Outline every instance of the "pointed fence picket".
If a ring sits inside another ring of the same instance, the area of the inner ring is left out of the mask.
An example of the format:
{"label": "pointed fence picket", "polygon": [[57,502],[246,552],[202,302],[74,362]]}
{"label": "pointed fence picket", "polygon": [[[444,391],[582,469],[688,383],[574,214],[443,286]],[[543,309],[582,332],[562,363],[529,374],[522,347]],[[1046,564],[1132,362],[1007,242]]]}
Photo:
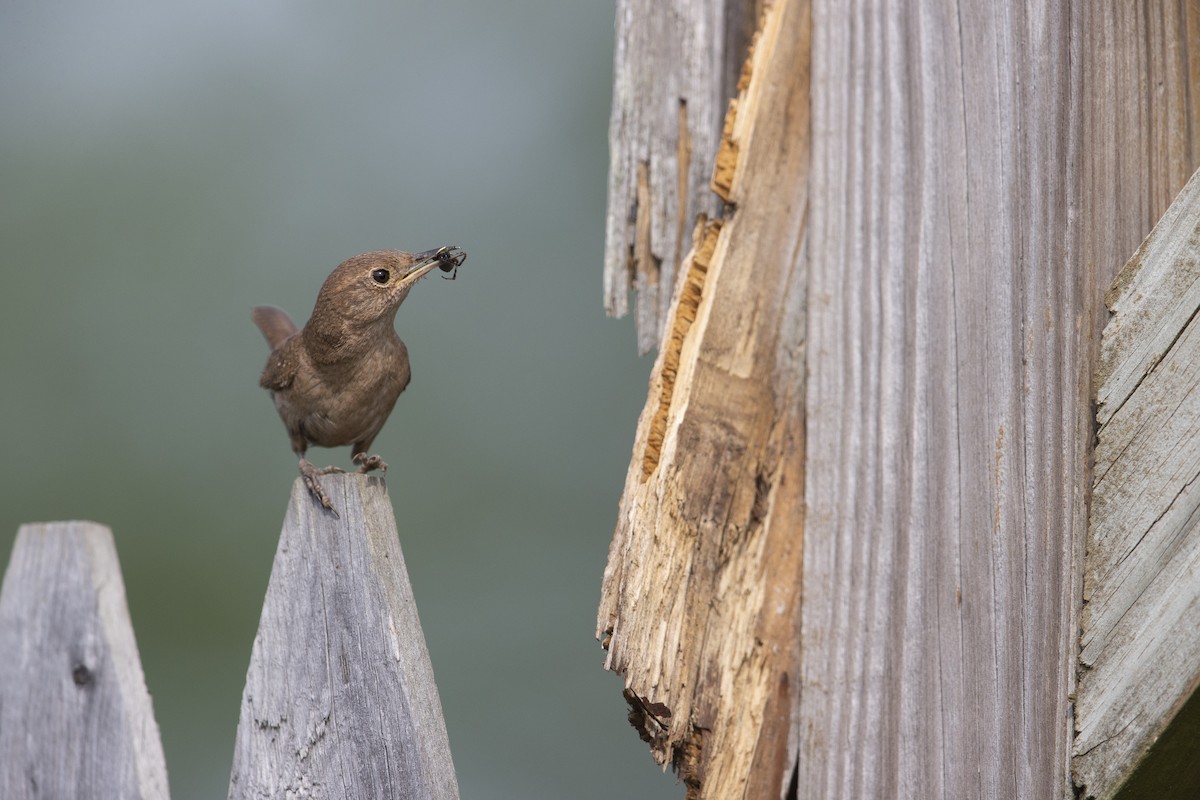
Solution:
{"label": "pointed fence picket", "polygon": [[[234,751],[229,793],[230,799],[270,797],[391,798],[457,800],[458,790],[441,707],[386,489],[382,479],[340,474],[323,479],[340,517],[317,508],[298,480],[293,488],[250,661]],[[130,620],[111,530],[88,521],[23,525],[18,534],[0,594],[0,715],[0,797],[18,799],[48,797],[164,799],[169,796],[165,762]]]}

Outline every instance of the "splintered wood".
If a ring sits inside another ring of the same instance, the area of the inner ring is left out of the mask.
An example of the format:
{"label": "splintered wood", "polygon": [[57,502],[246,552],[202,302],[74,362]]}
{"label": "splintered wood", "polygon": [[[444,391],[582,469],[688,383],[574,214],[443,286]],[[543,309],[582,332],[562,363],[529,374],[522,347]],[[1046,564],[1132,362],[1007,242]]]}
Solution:
{"label": "splintered wood", "polygon": [[737,209],[720,222],[701,220],[675,289],[638,434],[604,582],[597,629],[608,649],[606,667],[624,675],[632,719],[660,763],[674,765],[694,798],[778,797],[792,775],[788,738],[798,670],[798,579],[803,542],[804,376],[805,284],[802,251],[807,208],[809,3],[785,0],[771,5],[755,44],[734,119],[726,125],[725,186]]}
{"label": "splintered wood", "polygon": [[[1116,8],[779,0],[768,8],[712,163],[711,187],[726,203],[720,229],[701,223],[682,277],[669,285],[662,244],[677,238],[682,218],[655,205],[665,186],[683,191],[669,158],[638,159],[627,118],[611,128],[618,191],[610,192],[609,253],[675,290],[664,324],[647,313],[664,340],[641,419],[603,586],[598,632],[608,640],[607,665],[624,676],[632,718],[660,762],[675,764],[692,798],[869,798],[1036,800],[1071,796],[1071,757],[1095,762],[1074,775],[1090,793],[1145,718],[1103,714],[1080,693],[1078,742],[1072,734],[1093,439],[1092,400],[1105,288],[1200,162],[1200,16],[1194,3],[1157,1]],[[1191,512],[1200,448],[1170,443],[1187,414],[1155,426],[1174,487],[1140,495],[1135,481],[1115,503],[1146,510],[1141,539],[1092,542],[1085,661],[1084,691],[1104,669],[1102,639],[1121,640],[1148,595],[1136,583],[1183,566],[1184,541],[1165,538]],[[662,29],[707,29],[699,5],[675,2],[648,8],[623,1],[617,35],[654,39]],[[665,63],[637,99],[655,119],[677,118],[676,98],[658,90],[679,80]],[[1152,377],[1168,372],[1170,353],[1190,341],[1167,330],[1137,364]],[[1195,309],[1188,284],[1171,289],[1185,323]],[[1136,670],[1150,687],[1180,701],[1179,687]],[[1191,621],[1179,656],[1200,664]],[[1193,602],[1183,595],[1160,600],[1166,618]],[[630,74],[621,62],[614,94],[628,102]],[[1116,380],[1143,393],[1149,382],[1135,373]]]}
{"label": "splintered wood", "polygon": [[[1085,572],[1081,662],[1073,766],[1076,780],[1092,797],[1111,797],[1155,744],[1200,683],[1200,485],[1200,320],[1200,173],[1196,173],[1118,277],[1105,301],[1114,315],[1105,329],[1097,377],[1098,437],[1095,453],[1094,488]],[[1172,798],[1200,795],[1200,775],[1193,769],[1188,781],[1176,769]],[[1188,759],[1195,760],[1194,741]]]}
{"label": "splintered wood", "polygon": [[689,234],[699,216],[716,217],[722,204],[706,187],[721,134],[721,121],[730,98],[755,19],[756,0],[683,0],[666,4],[655,0],[618,0],[613,106],[609,134],[611,155],[609,179],[604,281],[605,305],[608,313],[622,317],[628,310],[630,290],[637,289],[638,350],[644,354],[659,344],[678,266],[682,261]]}

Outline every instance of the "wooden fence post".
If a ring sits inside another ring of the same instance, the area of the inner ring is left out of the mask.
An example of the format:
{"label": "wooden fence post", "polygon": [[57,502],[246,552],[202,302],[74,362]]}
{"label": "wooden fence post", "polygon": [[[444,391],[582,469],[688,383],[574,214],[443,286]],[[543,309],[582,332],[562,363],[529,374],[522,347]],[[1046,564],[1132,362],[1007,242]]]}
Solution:
{"label": "wooden fence post", "polygon": [[[777,0],[767,5],[711,174],[724,203],[720,219],[697,218],[670,181],[683,149],[670,124],[628,125],[669,111],[661,91],[697,77],[688,61],[666,59],[641,83],[637,46],[667,29],[705,31],[713,1],[658,4],[619,0],[606,271],[607,303],[629,263],[639,291],[668,276],[660,209],[675,209],[674,229],[704,223],[664,312],[661,293],[638,297],[640,339],[660,342],[602,586],[598,632],[609,653],[606,666],[623,675],[632,721],[659,761],[674,764],[694,800],[760,797],[1054,799],[1084,791],[1069,775],[1093,432],[1091,383],[1103,319],[1102,290],[1200,162],[1199,18],[1195,5],[1153,1],[1114,10],[1052,3],[942,4]],[[1096,703],[1079,734],[1098,748],[1123,714]],[[1118,768],[1096,749],[1096,775]]]}
{"label": "wooden fence post", "polygon": [[382,479],[351,474],[328,476],[321,479],[341,518],[317,508],[298,479],[294,485],[250,661],[236,741],[229,798],[302,796],[350,798],[458,798],[458,792],[441,707],[398,538],[391,505]]}
{"label": "wooden fence post", "polygon": [[88,521],[22,525],[15,543],[0,594],[0,772],[0,797],[12,800],[27,798],[119,798],[152,800],[169,797],[165,761],[130,622],[119,564],[109,528]]}

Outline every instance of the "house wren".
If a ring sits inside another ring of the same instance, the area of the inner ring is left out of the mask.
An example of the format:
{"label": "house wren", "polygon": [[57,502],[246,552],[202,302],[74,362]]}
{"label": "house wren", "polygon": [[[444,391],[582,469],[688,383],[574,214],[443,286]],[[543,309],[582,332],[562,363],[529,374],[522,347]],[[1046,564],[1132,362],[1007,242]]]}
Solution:
{"label": "house wren", "polygon": [[300,330],[282,309],[271,306],[255,306],[252,317],[272,349],[258,383],[270,392],[299,461],[299,471],[309,492],[325,508],[334,510],[320,484],[319,475],[344,471],[336,467],[318,468],[305,457],[310,444],[325,447],[352,445],[352,460],[362,473],[388,466],[379,456],[366,453],[411,377],[407,348],[393,329],[395,314],[415,283],[433,269],[456,273],[467,254],[458,247],[450,246],[415,254],[393,250],[373,251],[354,256],[338,266],[323,283],[310,319]]}

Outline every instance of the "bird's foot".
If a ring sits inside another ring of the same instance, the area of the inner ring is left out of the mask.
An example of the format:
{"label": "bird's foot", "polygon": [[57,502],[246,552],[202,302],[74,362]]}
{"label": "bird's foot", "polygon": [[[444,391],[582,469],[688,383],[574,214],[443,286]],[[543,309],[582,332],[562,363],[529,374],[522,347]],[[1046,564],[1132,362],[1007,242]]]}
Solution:
{"label": "bird's foot", "polygon": [[339,516],[321,485],[319,479],[321,475],[344,471],[336,468],[326,468],[320,469],[305,458],[301,458],[299,462],[299,470],[305,485],[312,497],[323,507],[331,511],[335,517]]}
{"label": "bird's foot", "polygon": [[386,462],[378,455],[368,455],[360,451],[352,456],[352,461],[359,465],[358,473],[364,474],[374,470],[379,470],[386,473],[388,466]]}

